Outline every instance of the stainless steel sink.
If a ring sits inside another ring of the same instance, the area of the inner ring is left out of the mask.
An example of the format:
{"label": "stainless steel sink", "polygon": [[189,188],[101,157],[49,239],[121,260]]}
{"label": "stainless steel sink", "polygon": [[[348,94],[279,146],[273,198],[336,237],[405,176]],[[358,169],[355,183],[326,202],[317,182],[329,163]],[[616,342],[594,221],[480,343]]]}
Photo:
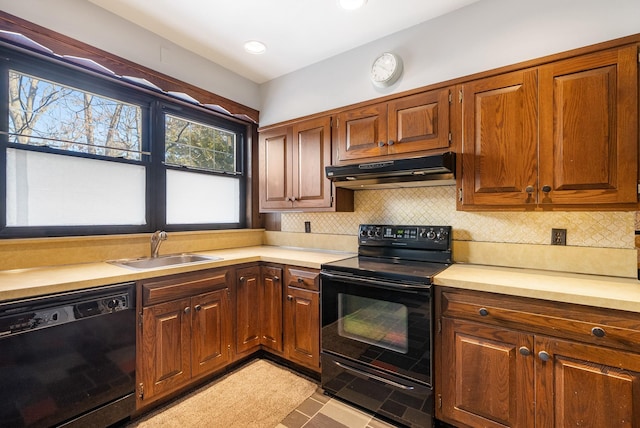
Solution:
{"label": "stainless steel sink", "polygon": [[195,254],[175,254],[171,255],[160,256],[153,258],[147,258],[127,259],[108,261],[108,263],[127,268],[139,270],[151,269],[161,267],[167,267],[179,265],[194,264],[213,261],[222,260],[221,257],[199,255]]}

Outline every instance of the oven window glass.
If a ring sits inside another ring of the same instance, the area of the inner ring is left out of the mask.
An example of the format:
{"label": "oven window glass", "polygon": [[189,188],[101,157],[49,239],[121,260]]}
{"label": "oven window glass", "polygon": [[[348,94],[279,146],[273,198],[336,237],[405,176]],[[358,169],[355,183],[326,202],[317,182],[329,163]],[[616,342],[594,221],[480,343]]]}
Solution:
{"label": "oven window glass", "polygon": [[338,332],[340,336],[381,347],[390,350],[406,354],[408,350],[408,311],[407,306],[397,303],[357,296],[343,293],[338,293],[338,308],[339,312],[338,323]]}

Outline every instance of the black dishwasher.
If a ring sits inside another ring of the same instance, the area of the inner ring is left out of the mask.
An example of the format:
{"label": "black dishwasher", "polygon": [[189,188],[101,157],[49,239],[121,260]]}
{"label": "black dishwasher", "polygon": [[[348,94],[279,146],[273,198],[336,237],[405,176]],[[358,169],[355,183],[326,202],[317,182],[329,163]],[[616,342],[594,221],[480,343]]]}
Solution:
{"label": "black dishwasher", "polygon": [[49,427],[53,426],[104,427],[119,421],[132,414],[135,408],[135,288],[133,282],[0,303],[0,427]]}

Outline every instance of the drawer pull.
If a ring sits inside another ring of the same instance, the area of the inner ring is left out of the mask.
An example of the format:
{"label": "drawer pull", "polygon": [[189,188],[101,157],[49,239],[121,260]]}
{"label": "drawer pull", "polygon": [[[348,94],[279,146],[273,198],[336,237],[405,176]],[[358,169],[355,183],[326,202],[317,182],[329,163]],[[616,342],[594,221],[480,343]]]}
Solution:
{"label": "drawer pull", "polygon": [[546,362],[550,360],[551,359],[551,355],[545,351],[540,351],[538,354],[539,358],[544,362]]}
{"label": "drawer pull", "polygon": [[600,338],[605,336],[606,334],[605,330],[599,327],[594,327],[593,329],[592,327],[591,333],[595,336]]}
{"label": "drawer pull", "polygon": [[301,284],[304,283],[304,279],[300,277],[298,277],[297,280],[297,282]]}
{"label": "drawer pull", "polygon": [[532,353],[531,352],[527,347],[523,346],[519,348],[519,353],[524,356],[528,356]]}
{"label": "drawer pull", "polygon": [[489,313],[487,309],[486,308],[483,308],[479,309],[478,313],[482,316],[483,316],[483,317],[488,315]]}

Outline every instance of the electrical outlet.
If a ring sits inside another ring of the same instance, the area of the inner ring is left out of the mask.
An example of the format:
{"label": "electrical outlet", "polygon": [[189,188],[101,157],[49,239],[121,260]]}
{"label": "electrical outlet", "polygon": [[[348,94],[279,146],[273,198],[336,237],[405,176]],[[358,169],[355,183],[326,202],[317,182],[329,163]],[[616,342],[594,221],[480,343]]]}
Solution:
{"label": "electrical outlet", "polygon": [[567,230],[565,229],[554,229],[556,228],[552,229],[551,244],[554,245],[561,245],[565,246],[566,244],[566,234]]}
{"label": "electrical outlet", "polygon": [[310,233],[311,231],[311,225],[310,221],[305,221],[304,223],[305,229],[305,233]]}

